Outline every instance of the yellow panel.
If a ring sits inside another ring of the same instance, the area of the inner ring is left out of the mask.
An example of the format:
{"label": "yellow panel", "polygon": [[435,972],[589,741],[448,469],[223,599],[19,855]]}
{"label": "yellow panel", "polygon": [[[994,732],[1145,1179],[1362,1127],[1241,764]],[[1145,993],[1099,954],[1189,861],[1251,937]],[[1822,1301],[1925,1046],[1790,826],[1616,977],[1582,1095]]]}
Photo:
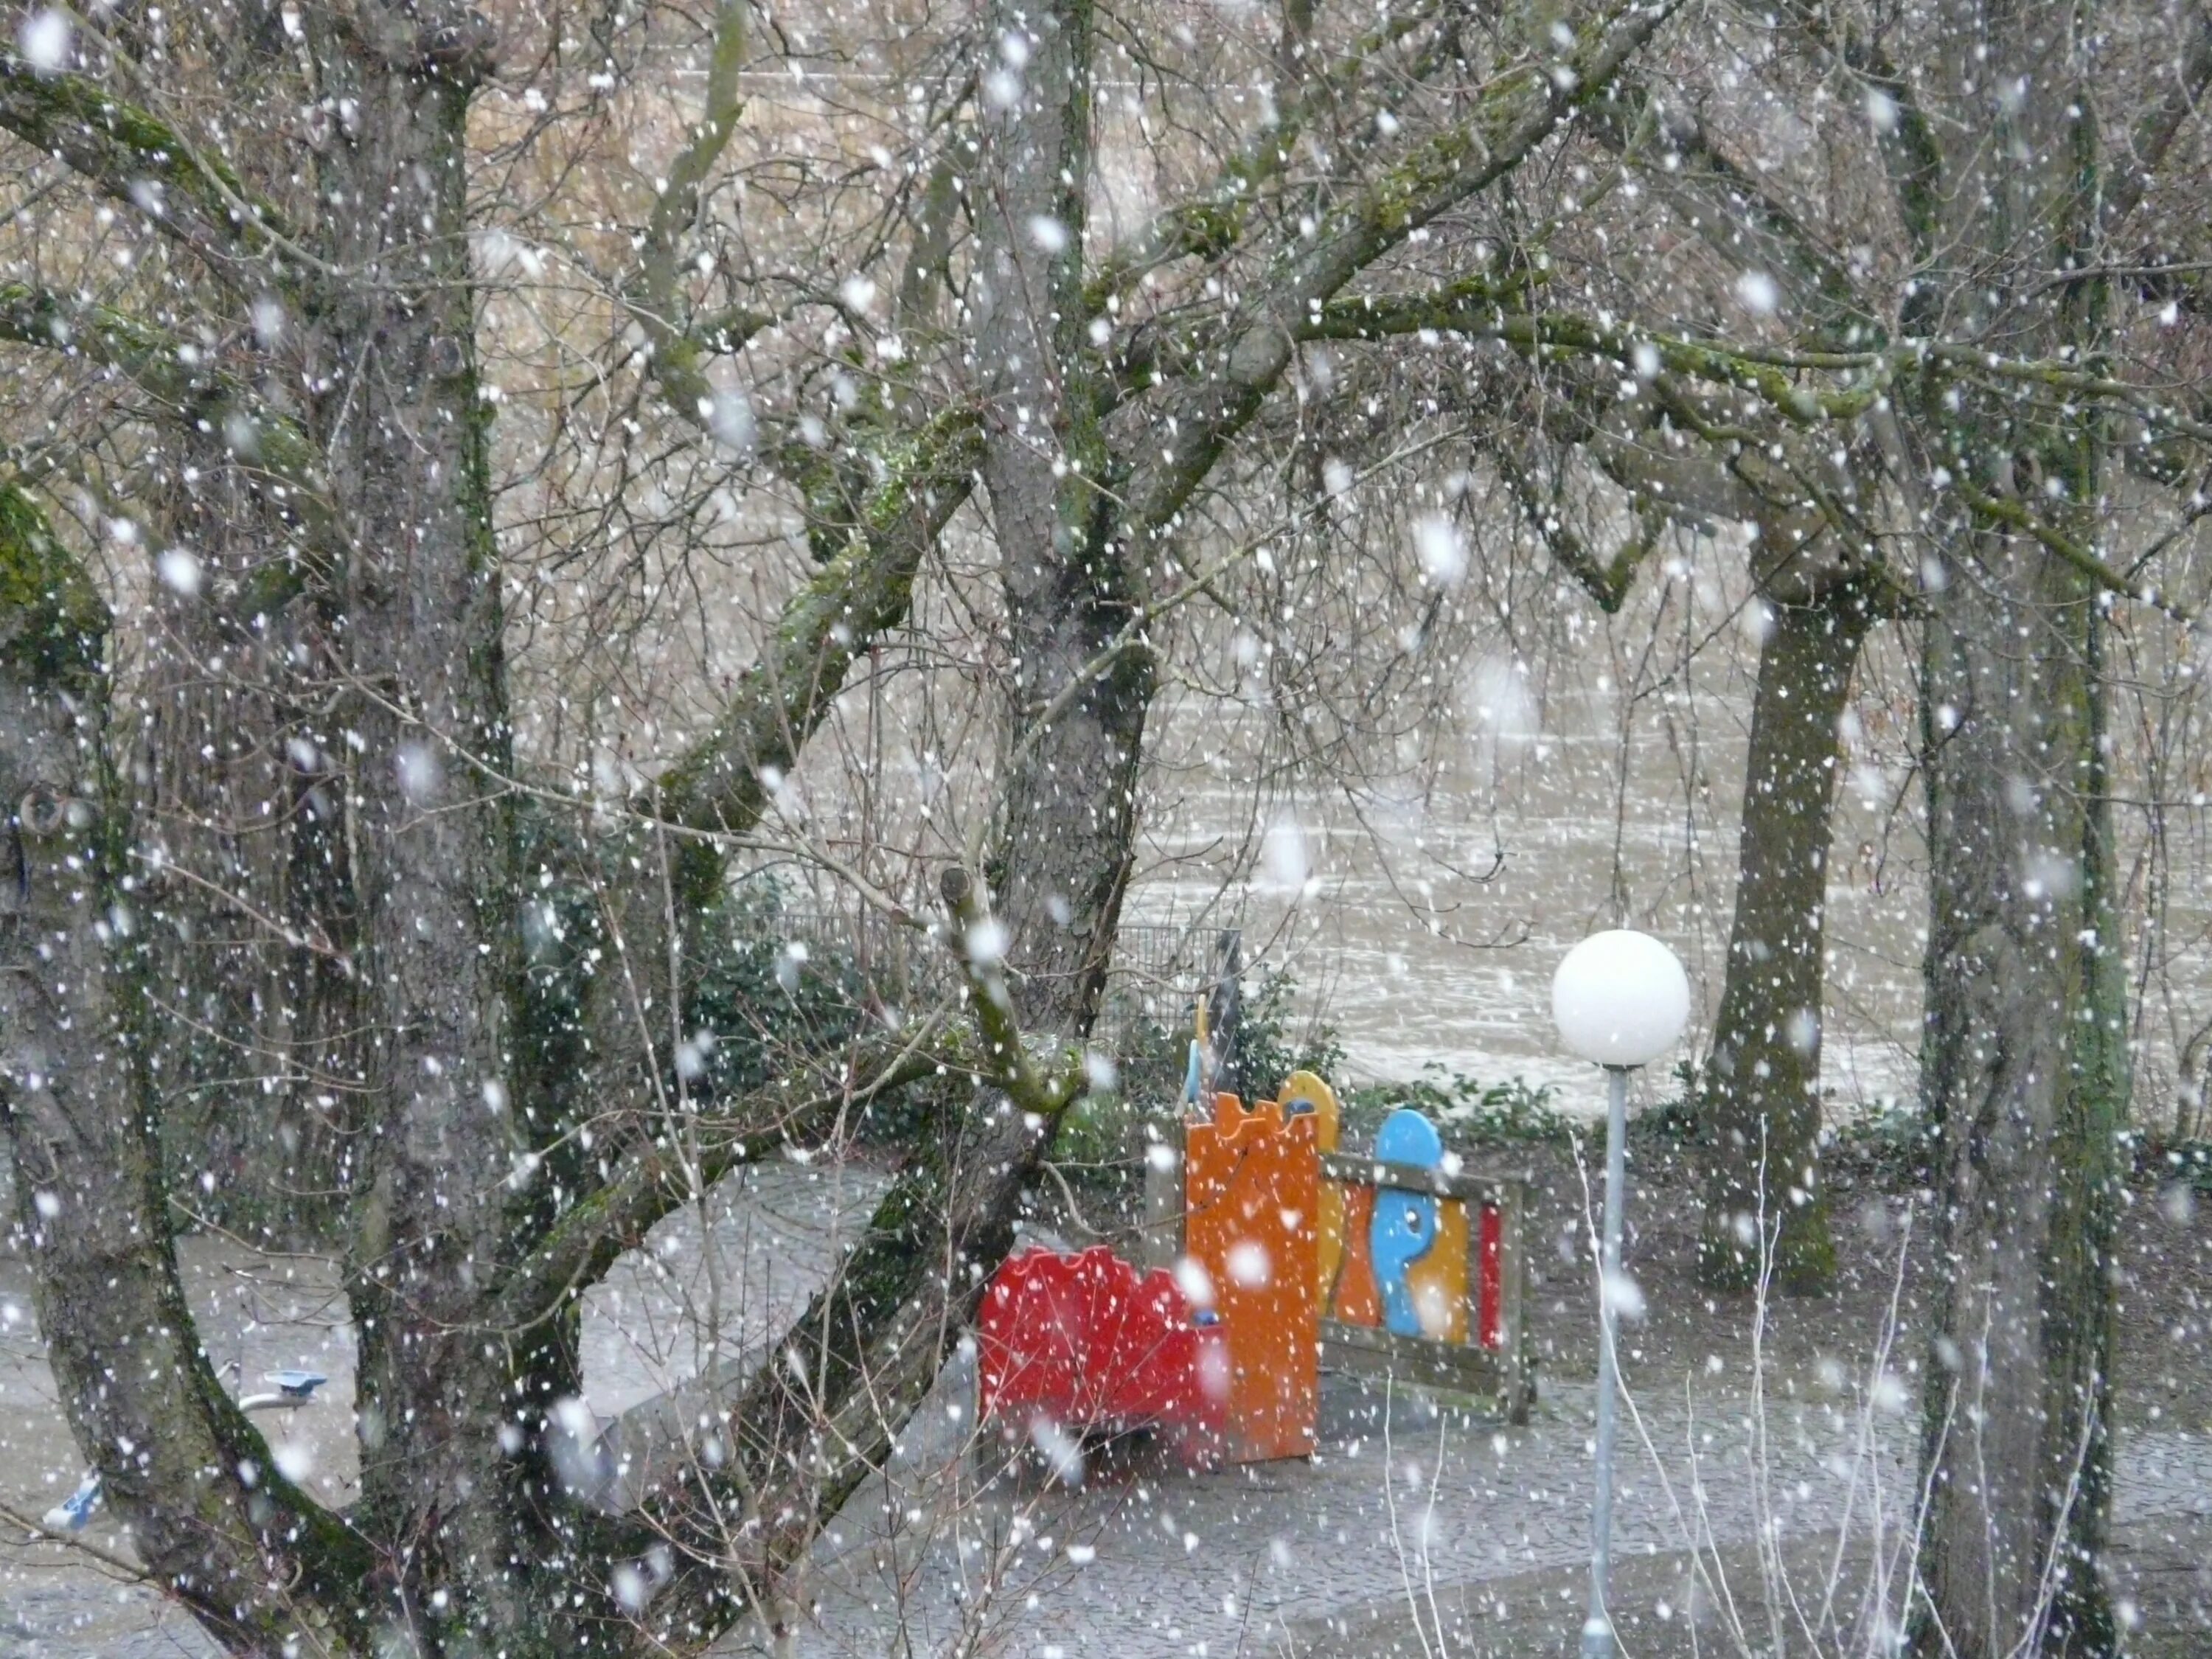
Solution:
{"label": "yellow panel", "polygon": [[[1328,1308],[1343,1260],[1346,1217],[1344,1191],[1340,1184],[1323,1179],[1319,1184],[1316,1220],[1317,1289],[1322,1307]],[[1316,1151],[1331,1153],[1339,1148],[1341,1128],[1341,1107],[1331,1086],[1316,1073],[1302,1071],[1292,1073],[1280,1088],[1280,1103],[1286,1114],[1297,1105],[1310,1105],[1315,1117]]]}
{"label": "yellow panel", "polygon": [[1425,1337],[1462,1344],[1468,1340],[1468,1269],[1469,1231],[1467,1206],[1461,1200],[1439,1200],[1437,1236],[1427,1253],[1406,1268],[1406,1281]]}
{"label": "yellow panel", "polygon": [[1316,1117],[1316,1150],[1326,1152],[1337,1150],[1340,1134],[1340,1105],[1332,1088],[1325,1080],[1311,1072],[1301,1071],[1291,1073],[1279,1091],[1279,1103],[1287,1115],[1301,1105],[1310,1106]]}

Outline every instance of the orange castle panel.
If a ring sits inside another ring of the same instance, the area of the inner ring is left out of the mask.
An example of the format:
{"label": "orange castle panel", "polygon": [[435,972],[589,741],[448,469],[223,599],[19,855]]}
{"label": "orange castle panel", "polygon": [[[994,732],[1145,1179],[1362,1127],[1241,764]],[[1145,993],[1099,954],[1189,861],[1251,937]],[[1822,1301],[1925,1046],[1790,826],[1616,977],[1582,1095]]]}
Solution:
{"label": "orange castle panel", "polygon": [[1263,1101],[1248,1112],[1235,1095],[1220,1094],[1213,1123],[1194,1125],[1187,1133],[1185,1252],[1210,1281],[1229,1356],[1230,1382],[1225,1433],[1230,1460],[1249,1462],[1310,1455],[1314,1450],[1317,1405],[1318,1288],[1311,1265],[1316,1258],[1319,1191],[1314,1117],[1310,1112],[1285,1115],[1278,1103]]}

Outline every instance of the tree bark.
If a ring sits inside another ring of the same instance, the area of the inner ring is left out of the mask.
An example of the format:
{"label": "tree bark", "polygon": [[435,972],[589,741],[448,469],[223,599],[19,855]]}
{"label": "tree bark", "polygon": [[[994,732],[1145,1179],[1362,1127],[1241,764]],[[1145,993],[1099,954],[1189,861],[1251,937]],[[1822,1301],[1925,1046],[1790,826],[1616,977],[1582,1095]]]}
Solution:
{"label": "tree bark", "polygon": [[[2130,1087],[2106,745],[2100,596],[2093,580],[2042,538],[2096,546],[2106,435],[2099,416],[1991,390],[1926,386],[1907,399],[1918,447],[1909,465],[1922,478],[1948,473],[1960,510],[1931,526],[1922,702],[1931,880],[1921,1097],[1937,1137],[1939,1263],[1925,1404],[1927,1516],[1911,1640],[1917,1653],[2112,1654],[2118,1638],[2099,1563],[2109,1520],[2116,1157]],[[1897,132],[1912,141],[1899,204],[1935,269],[1906,307],[1905,326],[1924,330],[1939,313],[1988,349],[2094,362],[2106,337],[2105,290],[2095,276],[2054,287],[2048,273],[2097,266],[2101,158],[2089,76],[2097,25],[2088,6],[1948,0],[1937,14],[1936,52],[1915,93],[1948,100],[1931,114],[1905,100]]]}
{"label": "tree bark", "polygon": [[982,472],[995,531],[1012,655],[990,876],[1024,1024],[1079,1037],[1087,1030],[1103,984],[1133,847],[1135,781],[1152,684],[1149,653],[1133,647],[1102,675],[1090,671],[1141,601],[1138,580],[1115,532],[1114,477],[1098,412],[1098,356],[1087,342],[1083,280],[1086,194],[1091,168],[1091,8],[1089,0],[1062,0],[1042,9],[994,6],[989,35],[1024,40],[1028,57],[1018,94],[984,115],[985,168],[993,185],[980,228],[975,350],[988,399]]}
{"label": "tree bark", "polygon": [[[333,1613],[340,1584],[368,1569],[368,1551],[288,1481],[223,1389],[197,1338],[176,1267],[156,1120],[145,1108],[161,1067],[145,1007],[146,939],[153,922],[130,854],[130,799],[107,750],[106,614],[96,592],[26,496],[0,490],[0,799],[7,802],[0,884],[0,1091],[13,1157],[17,1225],[34,1268],[34,1297],[59,1393],[110,1504],[131,1522],[136,1547],[157,1583],[182,1601],[237,1654],[275,1659],[309,1632],[332,1652],[355,1652],[364,1632]],[[304,1588],[301,1606],[270,1588],[287,1583]]]}
{"label": "tree bark", "polygon": [[2098,1569],[2110,1502],[2111,1249],[2120,1180],[2116,1148],[2128,1097],[2124,971],[2112,906],[2114,864],[2104,769],[2098,603],[2079,576],[2033,544],[1984,532],[1961,536],[1926,630],[1926,768],[1932,867],[1922,1095],[1938,1135],[1940,1267],[1925,1407],[1926,1464],[1932,1508],[1920,1555],[1927,1595],[1915,1632],[1918,1652],[2006,1652],[2024,1638],[2034,1652],[2087,1655],[2114,1651],[2117,1636]]}
{"label": "tree bark", "polygon": [[1698,1123],[1709,1145],[1699,1277],[1709,1288],[1741,1290],[1758,1284],[1771,1251],[1771,1284],[1786,1293],[1820,1293],[1830,1288],[1835,1267],[1826,1196],[1817,1170],[1826,888],[1840,720],[1860,649],[1874,615],[1859,588],[1839,583],[1810,603],[1771,603],[1758,665],[1741,816],[1735,902],[1723,995],[1698,1090]]}
{"label": "tree bark", "polygon": [[159,479],[158,548],[180,550],[194,562],[187,592],[156,580],[143,614],[134,762],[136,830],[173,873],[159,882],[161,925],[150,939],[156,1038],[171,1069],[161,1129],[171,1188],[191,1216],[276,1248],[338,1248],[362,1122],[348,1082],[359,1074],[350,1041],[359,1026],[359,981],[348,971],[354,928],[343,790],[326,751],[344,744],[323,720],[323,687],[297,669],[323,631],[313,597],[298,592],[264,607],[213,599],[268,590],[296,527],[250,483],[253,468],[218,431],[179,434],[178,454]]}
{"label": "tree bark", "polygon": [[[1094,662],[1121,630],[1133,605],[1121,550],[1109,541],[1113,503],[1080,287],[1090,137],[1091,10],[1087,0],[1063,0],[1042,9],[994,7],[986,38],[1022,43],[1019,85],[986,112],[972,333],[984,403],[980,472],[988,493],[1014,655],[988,869],[999,910],[957,866],[946,872],[948,945],[963,958],[982,1042],[966,1078],[948,1078],[898,1179],[855,1250],[781,1346],[790,1362],[763,1368],[729,1413],[748,1510],[763,1522],[746,1548],[754,1595],[779,1628],[790,1620],[788,1575],[931,1385],[1012,1236],[1019,1196],[1083,1073],[1071,1060],[1032,1070],[1024,1027],[1081,1041],[1096,1011],[1133,850],[1136,776],[1151,686],[1149,658],[1139,651],[1097,674]],[[732,1587],[686,1577],[659,1617],[697,1620]]]}
{"label": "tree bark", "polygon": [[[465,7],[376,2],[313,27],[331,95],[353,100],[351,142],[332,147],[319,183],[334,208],[326,240],[336,279],[319,284],[308,352],[320,393],[309,419],[329,458],[332,492],[349,536],[327,668],[341,687],[358,843],[358,962],[367,1025],[362,1085],[376,1124],[366,1194],[349,1260],[349,1292],[359,1340],[362,1522],[376,1537],[408,1540],[361,1595],[410,1641],[432,1652],[505,1650],[516,1658],[550,1650],[559,1614],[534,1581],[561,1559],[557,1531],[532,1524],[544,1505],[547,1398],[479,1324],[486,1287],[507,1263],[509,1176],[525,1143],[507,1097],[511,1009],[520,993],[513,822],[501,796],[508,766],[498,568],[491,537],[466,205],[466,111],[489,52],[488,25]],[[537,1455],[515,1456],[501,1438],[520,1430]]]}

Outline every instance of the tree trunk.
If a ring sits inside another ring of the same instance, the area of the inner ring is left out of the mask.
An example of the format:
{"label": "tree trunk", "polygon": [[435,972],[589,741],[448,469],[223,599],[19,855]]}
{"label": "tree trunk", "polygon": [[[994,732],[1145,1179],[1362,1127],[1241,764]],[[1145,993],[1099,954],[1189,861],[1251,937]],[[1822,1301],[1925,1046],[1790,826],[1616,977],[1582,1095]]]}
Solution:
{"label": "tree trunk", "polygon": [[1961,537],[1949,579],[1933,598],[1926,641],[1927,776],[1932,868],[1923,1096],[1937,1132],[1941,1202],[1934,1353],[1926,1389],[1925,1454],[1932,1506],[1920,1556],[1927,1596],[1915,1632],[1920,1653],[2004,1653],[2025,1638],[2033,1652],[2095,1655],[2112,1651],[2116,1636],[2096,1564],[2108,1519],[2110,1479],[2111,1245],[2120,1176],[2115,1152],[2128,1090],[2122,963],[2112,907],[2114,866],[2104,769],[2098,605],[2081,578],[2030,541],[1984,532]]}
{"label": "tree trunk", "polygon": [[[984,1045],[974,1080],[941,1085],[905,1167],[853,1253],[782,1344],[793,1362],[763,1369],[730,1414],[750,1499],[773,1518],[751,1541],[757,1593],[779,1628],[790,1618],[788,1575],[933,1382],[995,1266],[1009,1251],[1021,1194],[1074,1091],[1065,1084],[1044,1091],[1002,1087],[1006,1074],[1027,1069],[1024,1028],[1081,1042],[1097,1010],[1132,857],[1136,781],[1152,685],[1150,656],[1133,649],[1093,671],[1132,613],[1123,548],[1112,539],[1113,494],[1093,396],[1081,293],[1084,186],[1089,173],[1091,9],[1083,0],[1042,9],[995,8],[987,37],[1025,46],[1016,95],[994,98],[987,113],[973,315],[978,371],[988,397],[981,472],[988,489],[1014,654],[988,872],[997,912],[957,867],[947,872],[948,922],[966,956]],[[728,1597],[728,1587],[686,1578],[661,1617]]]}
{"label": "tree trunk", "polygon": [[[1651,416],[1638,406],[1611,410],[1589,430],[1594,459],[1649,512],[1696,524],[1730,520],[1755,524],[1753,585],[1771,621],[1759,658],[1741,807],[1735,904],[1721,1005],[1697,1088],[1697,1116],[1705,1145],[1705,1203],[1698,1274],[1707,1288],[1735,1291],[1765,1283],[1787,1293],[1820,1294],[1831,1286],[1834,1263],[1826,1199],[1818,1169],[1825,905],[1840,721],[1864,637],[1887,603],[1891,579],[1823,511],[1808,482],[1816,482],[1832,501],[1855,503],[1862,495],[1846,451],[1735,456],[1726,467],[1674,453],[1641,431]],[[1607,610],[1621,603],[1638,543],[1605,564],[1543,514],[1536,515],[1561,565]]]}
{"label": "tree trunk", "polygon": [[[2102,422],[2094,411],[1957,384],[1909,392],[1917,477],[1948,479],[1959,507],[1929,527],[1923,714],[1931,878],[1921,1096],[1937,1139],[1939,1259],[1925,1397],[1927,1516],[1911,1634],[1918,1653],[2107,1655],[2118,1638],[2097,1560],[2108,1528],[2112,1241],[2118,1193],[2115,1136],[2125,1121],[2129,1077],[2107,779],[2097,586],[2058,545],[2100,550]],[[1905,304],[1905,328],[1954,327],[1990,349],[2095,363],[2106,334],[2106,295],[2096,276],[2055,284],[2051,273],[2097,268],[2101,155],[2091,80],[2098,27],[2092,6],[1943,0],[1930,60],[1913,77],[1895,131],[1910,157],[1898,197],[1931,270]]]}
{"label": "tree trunk", "polygon": [[1742,810],[1735,903],[1723,996],[1698,1090],[1698,1122],[1708,1142],[1705,1218],[1700,1245],[1700,1279],[1709,1288],[1738,1290],[1757,1285],[1771,1238],[1772,1285],[1787,1293],[1822,1293],[1832,1285],[1834,1263],[1825,1192],[1817,1173],[1826,884],[1836,776],[1838,728],[1872,611],[1857,587],[1842,583],[1808,603],[1770,605],[1771,626],[1759,651]]}
{"label": "tree trunk", "polygon": [[[144,1107],[162,1069],[146,1014],[147,937],[159,921],[131,857],[129,793],[112,767],[107,746],[106,617],[97,592],[19,491],[0,490],[0,799],[7,802],[0,865],[0,1079],[15,1175],[17,1225],[33,1267],[35,1302],[59,1395],[108,1502],[132,1524],[135,1548],[158,1583],[183,1600],[237,1654],[276,1659],[307,1632],[328,1651],[352,1652],[361,1630],[333,1624],[323,1610],[344,1605],[325,1569],[341,1565],[340,1579],[367,1571],[368,1552],[292,1486],[222,1389],[195,1333],[174,1258],[155,1118]],[[266,1591],[278,1583],[301,1586],[302,1607]]]}
{"label": "tree trunk", "polygon": [[1103,675],[1091,670],[1139,602],[1116,516],[1082,291],[1085,193],[1090,173],[1091,9],[1087,0],[1066,0],[1042,9],[996,8],[992,36],[1024,39],[1030,48],[1018,97],[985,117],[986,165],[995,186],[980,229],[976,356],[989,398],[982,471],[995,528],[1013,658],[989,874],[1024,1025],[1079,1037],[1088,1030],[1103,981],[1133,851],[1135,785],[1153,678],[1147,652],[1125,650]]}
{"label": "tree trunk", "polygon": [[374,1536],[410,1541],[362,1595],[428,1651],[504,1650],[516,1659],[549,1650],[555,1607],[532,1582],[559,1553],[529,1542],[545,1478],[540,1457],[513,1455],[503,1434],[542,1443],[549,1401],[479,1325],[483,1285],[505,1265],[511,1171],[525,1145],[507,1099],[511,1007],[519,997],[512,822],[499,796],[507,763],[499,575],[491,539],[466,213],[465,121],[471,90],[487,64],[488,27],[465,9],[378,0],[317,41],[331,91],[356,111],[350,142],[333,146],[320,182],[334,207],[328,240],[337,277],[323,293],[308,349],[321,393],[309,419],[329,455],[332,492],[349,536],[329,670],[344,688],[351,811],[357,828],[358,961],[368,1027],[362,1084],[376,1123],[370,1182],[348,1267],[359,1349],[362,1519]]}

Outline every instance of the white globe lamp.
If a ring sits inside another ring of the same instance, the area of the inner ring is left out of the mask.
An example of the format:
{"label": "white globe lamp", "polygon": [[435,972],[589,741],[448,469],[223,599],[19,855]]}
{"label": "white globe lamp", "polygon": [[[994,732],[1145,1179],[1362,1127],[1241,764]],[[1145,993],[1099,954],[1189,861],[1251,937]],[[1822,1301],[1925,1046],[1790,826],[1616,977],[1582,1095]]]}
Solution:
{"label": "white globe lamp", "polygon": [[1690,990],[1685,970],[1671,950],[1648,934],[1625,929],[1598,933],[1574,946],[1559,965],[1553,984],[1553,1016],[1566,1048],[1581,1059],[1610,1068],[1637,1068],[1660,1058],[1674,1048],[1686,1024],[1690,1010]]}
{"label": "white globe lamp", "polygon": [[1582,1659],[1612,1659],[1617,1649],[1607,1609],[1613,1455],[1618,1411],[1615,1288],[1620,1284],[1626,1171],[1626,1088],[1627,1072],[1663,1057],[1674,1048],[1687,1024],[1691,1002],[1688,981],[1678,957],[1661,941],[1633,930],[1611,930],[1591,936],[1571,949],[1556,970],[1553,988],[1553,1015],[1565,1046],[1577,1056],[1607,1069],[1608,1083],[1607,1146],[1599,1292],[1601,1322],[1590,1593],[1581,1641]]}

